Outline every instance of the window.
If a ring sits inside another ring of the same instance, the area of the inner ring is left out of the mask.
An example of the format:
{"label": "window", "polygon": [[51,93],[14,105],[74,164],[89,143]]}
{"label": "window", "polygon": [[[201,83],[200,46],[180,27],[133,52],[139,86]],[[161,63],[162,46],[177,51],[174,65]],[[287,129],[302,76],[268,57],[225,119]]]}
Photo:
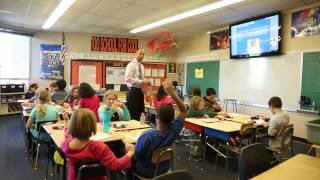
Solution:
{"label": "window", "polygon": [[29,69],[30,55],[30,37],[28,36],[19,35],[7,33],[0,32],[0,79],[28,79],[29,77],[29,73],[30,67]]}

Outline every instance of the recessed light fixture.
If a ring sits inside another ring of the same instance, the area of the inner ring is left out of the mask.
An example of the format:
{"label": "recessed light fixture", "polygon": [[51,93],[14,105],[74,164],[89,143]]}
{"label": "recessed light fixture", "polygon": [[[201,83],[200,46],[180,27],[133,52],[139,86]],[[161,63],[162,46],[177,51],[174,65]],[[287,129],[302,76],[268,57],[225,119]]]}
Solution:
{"label": "recessed light fixture", "polygon": [[50,29],[53,25],[65,12],[76,0],[62,0],[46,21],[43,25],[42,28],[45,29]]}
{"label": "recessed light fixture", "polygon": [[151,29],[162,25],[167,24],[183,19],[193,16],[208,12],[213,10],[221,8],[227,6],[244,1],[245,0],[220,0],[222,1],[215,2],[198,8],[181,13],[164,19],[159,20],[149,24],[136,28],[130,31],[130,33],[136,33]]}
{"label": "recessed light fixture", "polygon": [[1,14],[2,13],[12,14],[13,12],[10,11],[0,10]]}

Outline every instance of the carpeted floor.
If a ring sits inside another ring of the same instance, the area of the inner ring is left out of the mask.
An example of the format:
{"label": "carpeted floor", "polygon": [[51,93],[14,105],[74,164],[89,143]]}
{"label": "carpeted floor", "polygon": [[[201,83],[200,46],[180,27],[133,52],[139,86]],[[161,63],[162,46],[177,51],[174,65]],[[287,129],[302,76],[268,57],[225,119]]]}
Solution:
{"label": "carpeted floor", "polygon": [[[39,169],[35,171],[32,167],[31,159],[26,160],[25,150],[24,143],[24,135],[22,130],[22,126],[20,116],[0,116],[0,180],[33,180],[44,179],[46,162],[46,149],[44,145],[40,154]],[[179,148],[183,150],[178,152],[175,162],[175,169],[186,169],[190,171],[196,180],[200,180],[225,179],[224,160],[220,158],[218,162],[218,166],[214,169],[212,161],[214,154],[209,154],[208,160],[203,162],[198,162],[188,159],[188,153],[186,148]],[[228,179],[235,180],[237,179],[237,160],[230,160],[230,166],[228,172]],[[294,149],[295,153],[305,153],[308,148],[307,144],[300,143],[294,142]],[[49,179],[53,179],[50,176]]]}

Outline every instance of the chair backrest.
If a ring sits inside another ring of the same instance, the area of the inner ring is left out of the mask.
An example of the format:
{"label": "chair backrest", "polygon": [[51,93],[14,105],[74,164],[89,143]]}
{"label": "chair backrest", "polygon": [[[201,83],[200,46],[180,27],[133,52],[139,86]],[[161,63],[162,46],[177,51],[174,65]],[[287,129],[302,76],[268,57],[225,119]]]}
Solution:
{"label": "chair backrest", "polygon": [[104,165],[103,165],[99,163],[90,163],[76,162],[74,167],[75,169],[75,176],[77,180],[78,180],[86,178],[94,178],[98,177],[109,176],[109,172]]}
{"label": "chair backrest", "polygon": [[253,131],[253,125],[255,124],[251,123],[245,123],[247,124],[242,124],[240,130],[240,135],[244,136],[242,135],[248,135],[252,133]]}
{"label": "chair backrest", "polygon": [[282,138],[283,137],[282,141],[282,145],[281,147],[282,149],[286,149],[286,144],[285,144],[287,139],[290,138],[290,142],[292,139],[293,133],[294,131],[293,124],[290,124],[286,126],[283,132]]}
{"label": "chair backrest", "polygon": [[193,178],[189,171],[185,170],[175,170],[177,171],[172,171],[162,175],[158,176],[152,179],[155,180],[179,180],[177,179],[184,180],[193,180]]}
{"label": "chair backrest", "polygon": [[251,144],[241,149],[239,157],[238,175],[240,180],[246,180],[259,174],[263,172],[271,167],[269,154],[267,150],[263,145],[259,143],[254,143],[256,144]]}
{"label": "chair backrest", "polygon": [[154,171],[154,175],[155,177],[158,173],[159,165],[161,162],[170,161],[170,170],[173,170],[174,168],[174,153],[176,149],[176,147],[174,143],[170,145],[165,147],[159,148],[153,151],[152,158],[152,163],[156,165],[155,172]]}
{"label": "chair backrest", "polygon": [[49,124],[53,124],[57,122],[57,120],[50,120],[48,121],[40,121],[36,123],[36,130],[39,131],[40,131],[43,125]]}

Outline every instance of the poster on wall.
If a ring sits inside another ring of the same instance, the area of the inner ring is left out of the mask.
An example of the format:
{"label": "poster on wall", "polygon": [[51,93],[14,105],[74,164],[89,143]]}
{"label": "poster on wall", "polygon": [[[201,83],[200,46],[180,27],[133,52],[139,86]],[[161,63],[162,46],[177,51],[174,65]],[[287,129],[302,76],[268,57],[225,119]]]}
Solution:
{"label": "poster on wall", "polygon": [[126,67],[106,67],[106,80],[107,84],[119,84],[117,85],[125,84],[125,73]]}
{"label": "poster on wall", "polygon": [[319,35],[320,33],[320,6],[316,7],[312,7],[314,8],[305,9],[294,13],[292,13],[291,27],[291,37],[294,38],[304,37],[306,36]]}
{"label": "poster on wall", "polygon": [[229,31],[227,28],[226,30],[215,32],[210,34],[210,51],[220,49],[224,49],[229,48]]}
{"label": "poster on wall", "polygon": [[198,78],[202,79],[204,76],[204,72],[203,68],[199,68],[195,69],[195,78]]}
{"label": "poster on wall", "polygon": [[174,63],[169,63],[169,73],[176,73],[176,64]]}
{"label": "poster on wall", "polygon": [[47,44],[41,44],[40,47],[40,79],[50,80],[63,79],[64,73],[64,66],[62,61],[61,60],[61,45]]}

